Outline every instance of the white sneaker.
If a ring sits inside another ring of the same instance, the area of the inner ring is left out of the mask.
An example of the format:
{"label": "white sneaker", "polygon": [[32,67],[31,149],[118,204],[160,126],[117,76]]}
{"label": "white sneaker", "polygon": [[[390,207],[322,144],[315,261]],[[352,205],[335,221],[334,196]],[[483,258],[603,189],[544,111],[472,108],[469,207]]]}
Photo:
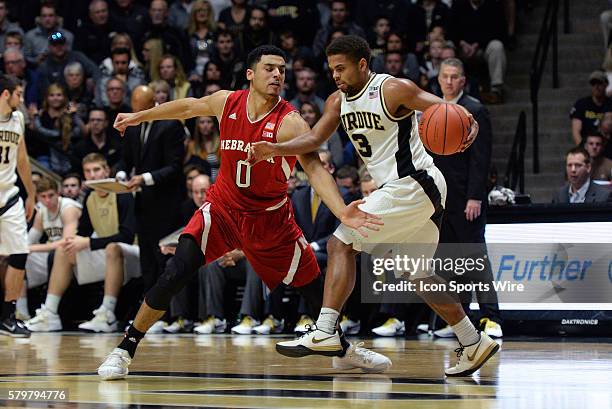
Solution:
{"label": "white sneaker", "polygon": [[452,338],[456,337],[455,333],[450,325],[448,325],[445,327],[440,329],[433,332],[434,337],[445,338]]}
{"label": "white sneaker", "polygon": [[360,331],[360,321],[356,321],[350,320],[347,316],[343,316],[343,317],[340,323],[340,326],[345,335],[354,335],[359,333]]}
{"label": "white sneaker", "polygon": [[171,324],[163,328],[163,332],[166,333],[176,334],[177,333],[191,333],[194,325],[192,320],[182,319],[184,318],[179,318]]}
{"label": "white sneaker", "polygon": [[365,343],[361,342],[355,345],[351,345],[343,357],[334,356],[332,362],[334,369],[344,370],[348,370],[356,368],[360,368],[363,372],[370,373],[382,373],[389,369],[392,365],[391,359],[381,354],[362,347]]}
{"label": "white sneaker", "polygon": [[226,329],[227,325],[225,319],[222,320],[218,318],[210,316],[206,321],[205,320],[202,324],[195,327],[194,330],[195,333],[200,334],[224,333]]}
{"label": "white sneaker", "polygon": [[99,376],[104,380],[124,379],[128,374],[128,367],[131,363],[131,359],[127,351],[116,347],[108,356],[98,369]]}
{"label": "white sneaker", "polygon": [[402,335],[405,333],[405,326],[404,322],[400,321],[396,318],[389,318],[384,324],[371,330],[372,332],[380,336],[385,336],[390,337]]}
{"label": "white sneaker", "polygon": [[89,321],[83,323],[78,326],[78,328],[87,331],[95,332],[110,333],[118,331],[118,326],[116,318],[114,313],[103,306],[93,311],[94,318]]}
{"label": "white sneaker", "polygon": [[252,329],[257,334],[262,335],[277,334],[282,332],[284,328],[284,320],[280,320],[280,321],[276,319],[272,316],[268,316],[263,322],[262,324],[257,326]]}
{"label": "white sneaker", "polygon": [[294,329],[294,332],[300,334],[306,333],[308,331],[307,326],[312,326],[315,324],[314,322],[309,316],[305,315],[301,315],[301,316]]}
{"label": "white sneaker", "polygon": [[339,334],[337,330],[332,334],[317,329],[316,324],[308,328],[306,333],[300,337],[294,340],[279,342],[276,345],[276,351],[285,356],[292,357],[301,357],[314,354],[314,355],[337,356],[342,352],[342,346]]}
{"label": "white sneaker", "polygon": [[418,333],[425,333],[429,332],[429,325],[425,323],[421,324],[419,324],[416,329]]}
{"label": "white sneaker", "polygon": [[500,346],[484,332],[480,332],[480,339],[477,343],[467,346],[459,345],[461,346],[454,351],[457,352],[458,361],[456,365],[445,370],[445,374],[450,377],[455,376],[466,376],[470,375],[482,367],[487,361],[490,358],[499,350]]}
{"label": "white sneaker", "polygon": [[488,335],[493,338],[502,338],[503,336],[503,332],[501,326],[497,323],[487,318],[484,318],[480,320],[481,329],[484,323],[484,332]]}
{"label": "white sneaker", "polygon": [[25,324],[28,329],[33,332],[43,332],[62,331],[62,324],[59,315],[48,310],[43,303],[42,308],[37,309],[34,317],[26,322]]}
{"label": "white sneaker", "polygon": [[163,333],[163,329],[168,326],[168,323],[160,320],[156,322],[151,326],[147,332],[147,334],[159,334]]}
{"label": "white sneaker", "polygon": [[244,335],[248,335],[252,334],[254,327],[259,326],[260,322],[249,316],[244,316],[239,324],[231,328],[231,333],[236,334]]}

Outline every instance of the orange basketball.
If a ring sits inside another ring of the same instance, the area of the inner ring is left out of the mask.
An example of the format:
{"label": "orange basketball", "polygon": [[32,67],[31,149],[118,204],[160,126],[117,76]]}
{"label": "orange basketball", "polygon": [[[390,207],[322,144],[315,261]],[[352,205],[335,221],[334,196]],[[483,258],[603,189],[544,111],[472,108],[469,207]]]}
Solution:
{"label": "orange basketball", "polygon": [[441,103],[430,106],[423,114],[419,124],[419,132],[421,140],[427,149],[432,152],[439,155],[451,155],[460,151],[470,132],[470,120],[462,108],[454,104]]}

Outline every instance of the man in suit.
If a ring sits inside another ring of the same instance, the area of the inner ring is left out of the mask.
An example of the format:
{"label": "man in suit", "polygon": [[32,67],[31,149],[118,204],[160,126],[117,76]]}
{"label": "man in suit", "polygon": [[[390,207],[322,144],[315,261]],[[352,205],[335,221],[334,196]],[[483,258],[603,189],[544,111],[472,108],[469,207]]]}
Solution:
{"label": "man in suit", "polygon": [[559,189],[554,195],[551,203],[608,203],[612,202],[612,190],[608,187],[601,186],[594,183],[591,179],[591,159],[587,151],[581,146],[576,146],[568,151],[566,155],[566,171],[568,183]]}
{"label": "man in suit", "polygon": [[[452,250],[455,254],[459,247],[463,247],[460,252],[468,251],[471,257],[482,257],[486,253],[485,234],[487,199],[487,181],[491,155],[492,133],[488,110],[476,99],[464,93],[466,78],[462,61],[450,57],[441,63],[438,79],[445,101],[463,106],[474,116],[480,127],[478,136],[473,144],[463,152],[445,156],[433,155],[435,165],[440,169],[446,180],[448,190],[444,216],[440,228],[440,243],[466,243],[467,247],[454,245]],[[489,336],[502,337],[501,320],[495,289],[488,292],[476,292],[481,314],[481,325]],[[475,275],[452,276],[451,279],[458,281],[491,283],[493,278],[489,261],[486,261],[484,270]],[[450,326],[433,333],[439,336],[454,336]],[[469,302],[472,296],[471,292],[462,295],[465,309],[469,312]],[[447,249],[443,244],[438,251],[442,252]]]}
{"label": "man in suit", "polygon": [[[175,120],[160,120],[144,123],[137,127],[130,127],[125,131],[123,150],[123,157],[118,166],[117,179],[127,179],[127,175],[132,175],[127,184],[136,192],[136,212],[138,240],[140,248],[141,269],[146,291],[153,286],[162,270],[164,260],[159,250],[158,241],[180,227],[180,217],[182,161],[184,154],[184,132],[182,124]],[[147,86],[138,86],[132,91],[131,104],[134,112],[145,110],[154,107],[154,90]]]}

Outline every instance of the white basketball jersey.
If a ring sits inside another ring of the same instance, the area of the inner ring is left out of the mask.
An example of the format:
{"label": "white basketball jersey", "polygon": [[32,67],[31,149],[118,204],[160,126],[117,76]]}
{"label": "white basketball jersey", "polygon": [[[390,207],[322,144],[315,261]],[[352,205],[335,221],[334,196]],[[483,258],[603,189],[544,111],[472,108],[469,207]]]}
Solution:
{"label": "white basketball jersey", "polygon": [[369,81],[360,92],[350,98],[342,92],[341,115],[341,122],[349,137],[378,187],[390,182],[413,174],[420,170],[433,166],[433,160],[426,151],[419,137],[415,112],[413,111],[399,118],[394,117],[386,108],[383,92],[383,83],[392,76],[385,74],[371,74]]}
{"label": "white basketball jersey", "polygon": [[13,111],[10,117],[7,121],[0,121],[0,205],[2,205],[19,190],[15,185],[17,178],[16,172],[18,148],[20,141],[24,134],[24,121],[23,114],[19,111]]}
{"label": "white basketball jersey", "polygon": [[48,238],[48,242],[53,242],[61,239],[63,232],[63,224],[61,218],[61,213],[66,209],[70,207],[75,207],[82,210],[82,205],[76,201],[69,198],[59,197],[58,210],[56,214],[51,214],[49,210],[43,205],[40,206],[41,217],[43,229]]}

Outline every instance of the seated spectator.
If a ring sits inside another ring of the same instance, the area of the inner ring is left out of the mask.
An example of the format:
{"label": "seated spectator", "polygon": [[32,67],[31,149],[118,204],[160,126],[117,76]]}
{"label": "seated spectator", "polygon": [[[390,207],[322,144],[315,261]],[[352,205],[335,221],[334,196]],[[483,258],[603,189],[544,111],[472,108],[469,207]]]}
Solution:
{"label": "seated spectator", "polygon": [[106,91],[108,103],[104,108],[107,113],[108,126],[107,133],[109,135],[119,136],[118,131],[113,128],[114,121],[118,113],[131,112],[131,106],[125,102],[126,87],[124,82],[120,79],[116,78],[111,78],[106,84]]}
{"label": "seated spectator", "polygon": [[87,57],[81,52],[68,50],[66,43],[66,39],[62,33],[58,32],[54,32],[49,37],[49,54],[43,63],[39,65],[40,81],[39,89],[45,90],[49,84],[56,82],[63,83],[63,79],[64,69],[67,64],[77,61],[82,65],[85,75],[87,88],[93,89],[95,82],[99,79],[100,73],[97,66]]}
{"label": "seated spectator", "polygon": [[296,95],[290,102],[295,108],[300,109],[303,103],[308,101],[316,104],[320,112],[323,112],[325,101],[316,94],[316,74],[313,69],[306,67],[301,70],[296,72],[295,71],[296,85]]}
{"label": "seated spectator", "polygon": [[360,198],[359,185],[359,175],[357,170],[354,166],[346,165],[336,171],[335,175],[335,179],[341,193],[344,198],[346,203],[349,203]]}
{"label": "seated spectator", "polygon": [[196,2],[192,2],[191,0],[177,0],[170,5],[168,15],[168,24],[174,28],[178,30],[184,30],[188,26],[189,22],[190,12],[192,12]]}
{"label": "seated spectator", "polygon": [[238,34],[237,40],[239,52],[242,55],[247,55],[252,50],[261,45],[268,44],[276,44],[276,37],[274,32],[269,29],[267,22],[267,13],[265,9],[256,5],[251,10],[248,24],[245,29]]}
{"label": "seated spectator", "polygon": [[209,61],[204,68],[204,84],[214,83],[218,84],[222,81],[222,77],[221,70],[218,64],[213,61]]}
{"label": "seated spectator", "polygon": [[[32,227],[28,232],[29,252],[26,264],[26,274],[29,288],[37,287],[47,282],[49,274],[49,261],[50,253],[63,245],[66,239],[74,237],[77,231],[78,221],[81,215],[82,205],[73,199],[60,196],[57,183],[48,177],[43,176],[37,185],[37,199],[39,204]],[[39,243],[44,234],[47,239],[45,243]]]}
{"label": "seated spectator", "polygon": [[166,81],[170,86],[170,100],[174,100],[192,96],[191,95],[191,86],[187,79],[181,63],[174,55],[166,54],[160,59],[158,67],[159,79]]}
{"label": "seated spectator", "polygon": [[585,144],[585,148],[589,154],[591,162],[591,178],[594,180],[612,181],[612,160],[603,156],[604,146],[604,137],[600,134],[587,135]]}
{"label": "seated spectator", "polygon": [[28,62],[34,66],[39,66],[47,57],[49,51],[48,46],[52,44],[48,40],[51,34],[60,32],[68,50],[72,48],[74,37],[72,33],[62,27],[62,17],[58,16],[56,11],[56,7],[52,1],[43,1],[40,10],[40,14],[37,18],[37,26],[26,33],[24,39],[24,53]]}
{"label": "seated spectator", "polygon": [[212,182],[216,180],[220,165],[219,149],[220,145],[219,128],[216,117],[202,116],[196,119],[195,128],[190,138],[186,139],[186,146],[185,164],[193,164],[210,169]]}
{"label": "seated spectator", "polygon": [[111,13],[111,18],[115,23],[117,31],[128,33],[135,44],[142,44],[147,26],[149,17],[147,8],[141,4],[132,0],[116,0],[112,2],[110,11]]}
{"label": "seated spectator", "polygon": [[289,84],[295,83],[295,76],[292,67],[294,59],[299,58],[304,58],[312,61],[314,60],[312,52],[308,47],[298,46],[294,32],[290,30],[280,32],[279,39],[279,47],[285,52],[286,58],[285,81],[285,93],[289,88]]}
{"label": "seated spectator", "polygon": [[[80,329],[96,332],[115,332],[118,328],[114,312],[119,292],[123,283],[140,275],[138,246],[133,245],[135,234],[134,197],[130,194],[117,194],[98,191],[91,191],[86,198],[76,235],[66,238],[56,250],[45,303],[36,311],[36,316],[27,322],[26,326],[33,332],[59,331],[63,328],[58,311],[60,300],[71,282],[74,274],[79,285],[105,280],[104,298],[100,307],[94,311],[94,319],[79,325]],[[109,177],[109,168],[103,156],[94,153],[83,159],[83,170],[86,180],[99,180]]]}
{"label": "seated spectator", "polygon": [[112,78],[119,78],[125,83],[127,92],[123,102],[127,104],[130,99],[132,90],[138,86],[144,84],[144,73],[136,64],[130,68],[130,50],[127,48],[114,48],[111,52],[112,71],[103,70],[100,80],[96,84],[95,92],[96,98],[96,105],[101,106],[108,106],[108,101],[106,93],[106,83]]}
{"label": "seated spectator", "polygon": [[170,85],[166,81],[162,80],[158,80],[150,83],[150,86],[153,90],[155,94],[155,102],[157,105],[162,104],[170,100],[170,91],[171,93]]}
{"label": "seated spectator", "polygon": [[[116,49],[123,49],[125,48],[129,50],[129,61],[128,70],[131,71],[136,69],[140,69],[141,65],[138,58],[131,38],[129,34],[120,32],[113,35],[111,40],[110,49],[105,50],[105,57],[99,66],[101,74],[107,74],[114,71],[111,55],[110,55],[108,50],[111,52]],[[162,56],[161,48],[161,40],[157,39],[160,44],[159,51],[160,49],[159,56]],[[144,49],[143,54],[144,56]]]}
{"label": "seated spectator", "polygon": [[318,9],[315,1],[291,0],[268,0],[266,4],[268,8],[268,22],[271,29],[275,32],[279,32],[291,29],[294,30],[300,45],[309,45],[313,44],[314,37],[320,27],[320,22]]}
{"label": "seated spectator", "polygon": [[189,50],[188,42],[184,28],[179,30],[173,27],[168,24],[168,3],[164,0],[154,0],[150,2],[149,11],[149,24],[144,38],[157,38],[161,39],[164,49],[164,54],[174,54],[181,62],[182,66],[186,67],[187,72],[191,70],[193,63]]}
{"label": "seated spectator", "polygon": [[555,193],[552,199],[552,203],[608,203],[612,202],[612,190],[598,185],[591,180],[591,172],[592,168],[591,161],[589,154],[583,147],[577,146],[568,151],[566,155],[566,172],[568,183]]}
{"label": "seated spectator", "polygon": [[[480,100],[481,97],[479,88],[479,84],[477,78],[473,76],[466,76],[466,84],[464,88],[464,92],[476,99]],[[455,49],[451,44],[448,43],[444,45],[441,51],[440,57],[442,62],[448,59],[452,58],[456,58],[456,54]],[[437,77],[431,79],[428,84],[426,89],[437,96],[442,97],[443,95],[442,90],[438,81]]]}
{"label": "seated spectator", "polygon": [[214,14],[211,4],[206,0],[196,0],[191,7],[191,11],[187,28],[189,39],[191,55],[192,60],[196,63],[192,73],[201,79],[204,75],[204,68],[210,59],[214,43],[214,36],[216,29],[216,24],[214,20]]}
{"label": "seated spectator", "polygon": [[9,21],[7,17],[8,13],[7,4],[7,0],[0,0],[0,53],[3,53],[6,48],[5,41],[6,38],[9,33],[18,33],[23,36],[23,31],[19,24],[19,23]]}
{"label": "seated spectator", "polygon": [[406,50],[404,38],[397,32],[391,32],[387,37],[386,42],[385,53],[376,57],[372,60],[371,67],[374,72],[385,72],[386,55],[390,53],[399,53],[401,57],[401,70],[402,76],[418,83],[420,73],[418,59],[414,53],[407,53]]}
{"label": "seated spectator", "polygon": [[221,30],[230,32],[233,37],[237,37],[240,32],[244,30],[248,22],[248,18],[250,9],[247,4],[247,0],[231,0],[231,6],[221,10],[218,20],[218,25]]}
{"label": "seated spectator", "polygon": [[81,178],[80,174],[76,173],[68,173],[63,177],[61,185],[61,196],[80,202],[81,184]]}
{"label": "seated spectator", "polygon": [[221,90],[221,86],[216,82],[211,82],[207,84],[206,84],[204,88],[204,92],[203,96],[208,96],[213,94],[216,92]]}
{"label": "seated spectator", "polygon": [[605,91],[608,84],[608,80],[605,74],[601,71],[593,71],[588,79],[591,86],[591,96],[585,97],[577,100],[572,108],[570,112],[570,116],[572,124],[572,136],[573,140],[576,145],[583,144],[586,136],[597,131],[600,121],[605,113],[612,110],[612,100],[606,96]]}
{"label": "seated spectator", "polygon": [[5,50],[9,48],[14,48],[19,50],[23,52],[24,42],[23,35],[19,32],[14,31],[10,31],[5,34],[3,44]]}
{"label": "seated spectator", "polygon": [[470,76],[477,70],[483,60],[488,68],[488,75],[490,79],[490,91],[481,95],[484,103],[503,103],[503,88],[506,65],[506,55],[503,42],[507,37],[505,17],[500,2],[492,0],[455,0],[451,9],[449,32],[449,37],[458,47],[460,51],[459,56],[466,64]]}
{"label": "seated spectator", "polygon": [[[106,160],[112,174],[115,174],[115,167],[122,156],[122,145],[120,140],[116,137],[107,134],[108,125],[107,114],[105,110],[99,107],[89,110],[87,126],[89,131],[89,135],[84,137],[75,145],[73,154],[75,162],[81,163],[84,158],[92,153],[97,153],[103,156]],[[75,166],[75,171],[79,168]]]}
{"label": "seated spectator", "polygon": [[232,89],[230,90],[242,89],[246,83],[245,70],[245,64],[241,57],[234,51],[234,39],[230,33],[226,31],[218,31],[213,55],[211,59],[220,70],[221,75],[220,84],[223,89]]}
{"label": "seated spectator", "polygon": [[187,195],[187,199],[191,199],[193,197],[191,196],[193,189],[193,180],[201,175],[209,175],[204,168],[198,165],[194,164],[188,164],[183,168],[183,172],[185,179],[185,184]]}
{"label": "seated spectator", "polygon": [[425,13],[427,32],[431,31],[433,27],[442,27],[445,29],[448,27],[450,14],[450,10],[448,6],[444,2],[440,0],[421,0],[416,3],[425,11]]}
{"label": "seated spectator", "polygon": [[64,88],[58,84],[51,84],[46,91],[42,111],[32,111],[34,119],[30,126],[31,130],[35,132],[38,139],[42,141],[47,147],[47,153],[37,158],[45,167],[61,175],[70,171],[72,167],[71,158],[73,145],[83,132],[84,124],[76,112],[76,107],[69,105]]}
{"label": "seated spectator", "polygon": [[441,55],[445,43],[441,40],[434,40],[429,43],[428,51],[425,54],[423,61],[420,68],[421,75],[420,76],[420,87],[427,90],[430,82],[436,80],[442,60]]}
{"label": "seated spectator", "polygon": [[[343,150],[342,141],[337,131],[336,130],[328,140],[321,144],[320,149],[329,151],[331,155],[331,163],[334,168],[338,168],[342,166],[343,154]],[[315,103],[307,101],[303,103],[300,109],[300,113],[302,117],[312,129],[314,127],[321,117],[323,115]]]}
{"label": "seated spectator", "polygon": [[92,104],[94,97],[92,92],[90,92],[85,83],[85,76],[82,65],[77,61],[67,64],[64,70],[64,81],[66,85],[66,92],[69,103],[76,107],[77,114],[79,115],[82,120],[86,120],[88,115],[87,111]]}
{"label": "seated spectator", "polygon": [[373,26],[369,34],[368,39],[369,45],[371,49],[371,57],[374,58],[380,55],[384,54],[386,48],[387,38],[391,30],[390,20],[385,16],[379,16],[375,21]]}
{"label": "seated spectator", "polygon": [[[19,79],[25,87],[24,94],[24,99],[26,107],[34,106],[38,106],[39,94],[38,71],[27,67],[23,52],[16,48],[6,48],[3,54],[3,60],[4,72],[9,75],[13,75]],[[28,114],[23,116],[28,119]],[[2,2],[0,2],[0,10],[1,6]]]}
{"label": "seated spectator", "polygon": [[145,76],[145,81],[150,82],[159,79],[159,74],[157,68],[162,57],[163,53],[163,47],[160,39],[152,38],[145,41],[142,51],[143,61],[143,69]]}
{"label": "seated spectator", "polygon": [[201,334],[221,333],[226,331],[227,319],[225,309],[225,288],[228,282],[236,282],[245,285],[243,296],[239,313],[241,318],[239,324],[232,327],[230,331],[234,334],[248,335],[252,333],[254,328],[260,324],[259,318],[261,314],[263,302],[263,284],[241,250],[235,250],[227,253],[216,261],[208,264],[199,271],[200,283],[205,283],[203,289],[201,284],[200,291],[205,290],[206,308],[209,318],[201,325],[193,329],[196,333]]}
{"label": "seated spectator", "polygon": [[612,111],[605,113],[599,125],[599,133],[603,136],[604,140],[604,147],[603,156],[609,159],[612,159]]}
{"label": "seated spectator", "polygon": [[333,0],[331,3],[331,12],[330,19],[326,26],[319,29],[316,33],[313,44],[313,52],[316,59],[323,59],[325,56],[325,48],[326,42],[332,31],[340,28],[346,30],[347,34],[354,35],[365,38],[366,36],[364,29],[349,18],[348,2],[345,0]]}
{"label": "seated spectator", "polygon": [[111,33],[115,31],[115,24],[110,18],[108,4],[106,0],[94,0],[89,3],[88,17],[83,22],[76,33],[74,48],[82,52],[99,65],[107,57],[109,49],[111,49]]}

